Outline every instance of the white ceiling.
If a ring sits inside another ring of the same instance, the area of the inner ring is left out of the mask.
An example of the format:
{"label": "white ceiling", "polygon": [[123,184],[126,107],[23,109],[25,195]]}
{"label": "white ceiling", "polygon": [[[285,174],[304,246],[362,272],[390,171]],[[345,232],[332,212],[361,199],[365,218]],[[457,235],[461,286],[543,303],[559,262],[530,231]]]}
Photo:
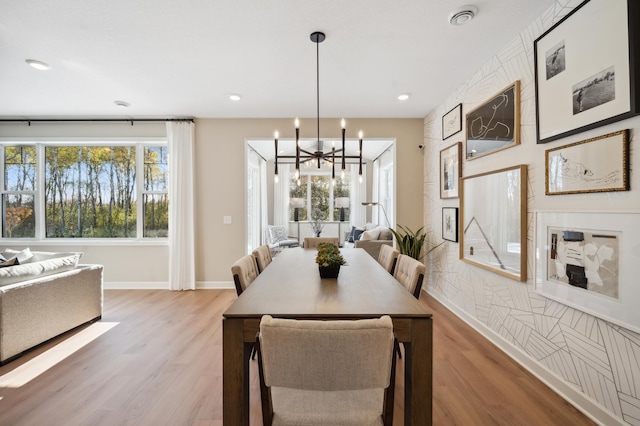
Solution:
{"label": "white ceiling", "polygon": [[[308,39],[312,31],[324,31],[328,37],[320,46],[320,115],[324,117],[422,118],[545,10],[555,0],[478,0],[473,3],[479,11],[474,21],[456,28],[448,23],[449,12],[466,3],[462,0],[315,0],[189,0],[0,0],[0,117],[52,117],[316,117],[316,45]],[[37,71],[25,65],[25,59],[37,59],[51,64],[50,71]],[[126,109],[113,105],[117,99],[132,104]],[[397,101],[398,94],[411,93],[409,101]],[[227,98],[232,92],[243,96],[237,103]]]}

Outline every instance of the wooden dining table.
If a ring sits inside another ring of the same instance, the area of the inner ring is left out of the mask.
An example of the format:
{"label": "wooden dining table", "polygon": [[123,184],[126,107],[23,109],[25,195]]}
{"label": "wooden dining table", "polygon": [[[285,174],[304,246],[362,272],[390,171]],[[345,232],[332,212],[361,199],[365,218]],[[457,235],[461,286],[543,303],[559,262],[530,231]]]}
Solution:
{"label": "wooden dining table", "polygon": [[249,426],[249,361],[252,345],[255,341],[261,317],[267,314],[281,318],[330,320],[335,319],[357,319],[372,318],[388,315],[392,318],[396,339],[404,344],[404,425],[428,426],[432,424],[432,314],[366,252],[362,249],[352,248],[340,249],[348,264],[342,266],[337,279],[321,279],[315,261],[316,249],[290,248],[281,252],[223,314],[223,422],[225,426],[238,425]]}

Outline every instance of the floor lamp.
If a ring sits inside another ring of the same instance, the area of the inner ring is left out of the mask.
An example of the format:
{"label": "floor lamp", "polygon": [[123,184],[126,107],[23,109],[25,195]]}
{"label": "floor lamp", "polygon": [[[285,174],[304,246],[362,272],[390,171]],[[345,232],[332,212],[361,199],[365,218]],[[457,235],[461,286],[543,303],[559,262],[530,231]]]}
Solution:
{"label": "floor lamp", "polygon": [[381,203],[377,202],[363,202],[362,205],[367,206],[379,206],[382,210],[385,218],[389,228],[390,226],[391,228],[390,222],[388,219],[384,206]]}

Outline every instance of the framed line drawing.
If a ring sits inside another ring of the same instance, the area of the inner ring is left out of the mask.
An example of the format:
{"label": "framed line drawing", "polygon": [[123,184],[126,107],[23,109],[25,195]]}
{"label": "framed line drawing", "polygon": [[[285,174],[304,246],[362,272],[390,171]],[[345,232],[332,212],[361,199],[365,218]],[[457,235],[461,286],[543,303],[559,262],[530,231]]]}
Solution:
{"label": "framed line drawing", "polygon": [[537,211],[535,215],[534,243],[537,253],[534,280],[535,291],[547,297],[587,313],[636,331],[640,332],[640,311],[637,307],[637,302],[640,298],[640,288],[637,284],[637,277],[640,273],[640,229],[637,225],[640,221],[640,212],[571,212]]}
{"label": "framed line drawing", "polygon": [[630,190],[629,177],[629,130],[623,130],[545,151],[545,169],[546,195],[600,192],[625,191]]}
{"label": "framed line drawing", "polygon": [[537,144],[545,143],[631,117],[639,113],[640,85],[636,84],[640,65],[640,31],[637,25],[628,25],[640,21],[640,6],[636,0],[586,0],[556,24],[534,41],[534,58]]}
{"label": "framed line drawing", "polygon": [[461,170],[462,159],[461,158],[461,142],[458,142],[440,151],[440,199],[454,198],[458,198],[459,194],[459,179],[462,175]]}
{"label": "framed line drawing", "polygon": [[527,235],[526,213],[527,209],[527,165],[518,165],[513,167],[462,178],[460,190],[460,260],[515,280],[526,281]]}
{"label": "framed line drawing", "polygon": [[466,159],[471,160],[504,149],[520,144],[520,81],[518,80],[500,91],[489,99],[466,114]]}
{"label": "framed line drawing", "polygon": [[458,242],[458,207],[442,207],[442,239],[454,242]]}
{"label": "framed line drawing", "polygon": [[462,104],[460,103],[453,108],[442,117],[442,139],[444,140],[454,135],[462,130]]}

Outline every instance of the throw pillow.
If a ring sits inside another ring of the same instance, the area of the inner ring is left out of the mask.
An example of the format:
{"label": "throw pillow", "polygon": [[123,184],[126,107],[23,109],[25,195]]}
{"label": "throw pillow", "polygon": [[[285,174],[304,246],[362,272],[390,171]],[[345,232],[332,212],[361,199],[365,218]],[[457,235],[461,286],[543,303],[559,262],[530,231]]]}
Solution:
{"label": "throw pillow", "polygon": [[364,228],[354,227],[356,226],[352,227],[352,230],[350,235],[348,241],[352,243],[360,239],[361,235],[364,231]]}
{"label": "throw pillow", "polygon": [[383,240],[391,240],[393,239],[393,235],[391,231],[387,228],[383,227],[381,227],[380,233],[378,239]]}
{"label": "throw pillow", "polygon": [[14,258],[12,257],[17,257],[20,264],[30,263],[29,262],[33,256],[29,248],[25,248],[24,250],[20,251],[10,249],[6,249],[3,254],[5,257]]}
{"label": "throw pillow", "polygon": [[361,240],[365,241],[366,240],[377,240],[379,236],[380,231],[376,229],[371,229],[373,230],[364,231],[360,239]]}
{"label": "throw pillow", "polygon": [[4,259],[1,263],[0,261],[0,268],[4,268],[6,267],[18,265],[20,264],[18,258],[16,257],[14,257],[8,260]]}
{"label": "throw pillow", "polygon": [[269,229],[269,230],[271,238],[271,242],[275,243],[276,242],[282,241],[287,239],[287,234],[284,227],[282,226],[274,226]]}

